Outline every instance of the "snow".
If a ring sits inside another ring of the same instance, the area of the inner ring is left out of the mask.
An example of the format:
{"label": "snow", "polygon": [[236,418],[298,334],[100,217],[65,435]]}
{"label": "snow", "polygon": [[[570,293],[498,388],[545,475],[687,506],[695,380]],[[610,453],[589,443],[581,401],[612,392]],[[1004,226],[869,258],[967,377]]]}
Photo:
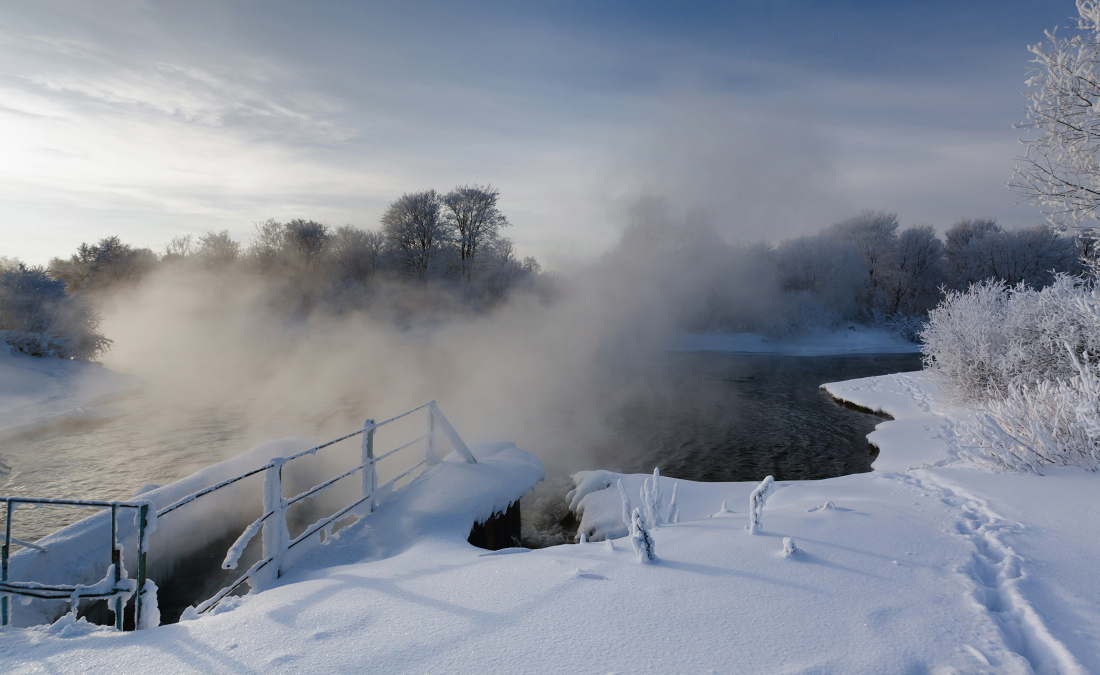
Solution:
{"label": "snow", "polygon": [[80,422],[106,418],[120,414],[118,409],[104,404],[115,398],[140,389],[143,385],[139,378],[114,372],[96,364],[57,358],[38,358],[12,352],[0,345],[0,441],[31,432],[62,422]]}
{"label": "snow", "polygon": [[712,352],[770,354],[800,356],[815,356],[869,353],[919,353],[919,345],[905,339],[892,331],[862,326],[852,326],[845,329],[791,337],[773,338],[756,333],[683,333],[673,344],[671,351],[682,352]]}
{"label": "snow", "polygon": [[666,494],[675,489],[679,521],[647,532],[661,556],[641,566],[623,521],[623,495],[640,494],[649,475],[579,472],[570,498],[588,540],[612,537],[605,543],[485,552],[465,542],[472,522],[499,511],[543,476],[541,464],[510,444],[470,444],[478,464],[464,463],[454,454],[421,475],[373,514],[340,532],[291,565],[271,589],[228,602],[212,613],[174,625],[124,634],[84,627],[64,618],[50,629],[0,631],[0,661],[8,672],[404,672],[833,672],[1100,673],[1100,587],[1094,571],[1100,555],[1100,476],[1084,471],[1054,467],[1043,476],[994,473],[960,462],[944,439],[969,411],[935,406],[934,385],[919,372],[832,384],[825,388],[851,403],[891,414],[872,435],[881,450],[873,472],[817,481],[774,481],[764,508],[766,527],[752,537],[747,530],[749,497],[760,483],[694,483],[661,476],[656,485]]}

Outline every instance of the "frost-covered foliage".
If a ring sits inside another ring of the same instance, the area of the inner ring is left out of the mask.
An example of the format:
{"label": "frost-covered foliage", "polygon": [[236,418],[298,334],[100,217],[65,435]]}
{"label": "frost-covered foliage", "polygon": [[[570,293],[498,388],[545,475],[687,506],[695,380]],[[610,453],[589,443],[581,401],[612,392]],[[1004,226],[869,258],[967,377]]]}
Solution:
{"label": "frost-covered foliage", "polygon": [[1012,470],[1036,472],[1046,463],[1100,468],[1100,370],[1100,294],[1087,280],[1059,274],[1052,285],[1041,290],[990,282],[977,284],[965,293],[953,291],[933,313],[923,337],[926,368],[935,375],[946,395],[959,402],[978,405],[975,419],[959,426],[959,453],[966,458]]}
{"label": "frost-covered foliage", "polygon": [[94,290],[136,281],[152,270],[159,259],[151,249],[135,248],[122,242],[118,235],[102,238],[97,244],[82,243],[69,259],[53,258],[49,264],[49,272],[55,278],[64,282],[70,292]]}
{"label": "frost-covered foliage", "polygon": [[[749,500],[749,524],[748,528],[751,534],[755,534],[761,527],[761,520],[764,507],[770,492],[774,484],[774,478],[769,474],[750,495]],[[723,509],[726,507],[723,502]]]}
{"label": "frost-covered foliage", "polygon": [[1063,380],[1076,376],[1077,370],[1063,344],[1068,343],[1076,355],[1100,353],[1100,294],[1081,278],[1059,274],[1051,285],[1039,291],[1020,284],[1011,287],[1001,282],[981,282],[964,292],[951,291],[939,306],[930,313],[929,324],[922,334],[925,366],[945,384],[950,396],[965,403],[1005,397],[1011,387],[1029,387],[1042,380]]}
{"label": "frost-covered foliage", "polygon": [[19,265],[0,273],[0,343],[5,343],[18,352],[34,356],[55,356],[64,358],[91,359],[108,348],[111,341],[98,332],[99,318],[84,298],[65,293],[65,282],[50,277],[44,268]]}
{"label": "frost-covered foliage", "polygon": [[632,512],[631,521],[631,543],[640,563],[650,563],[657,560],[655,553],[655,543],[646,526],[645,518],[640,509],[636,509]]}
{"label": "frost-covered foliage", "polygon": [[659,468],[655,467],[652,476],[645,479],[640,489],[640,496],[646,522],[649,528],[654,529],[659,527],[664,516],[662,512],[663,498],[660,487],[660,479]]}
{"label": "frost-covered foliage", "polygon": [[1074,239],[1058,235],[1045,225],[1015,230],[1005,230],[990,219],[965,219],[957,222],[945,233],[946,243],[944,247],[945,282],[949,289],[964,290],[974,283],[992,279],[1000,280],[1011,286],[1022,283],[1034,288],[1040,288],[1053,283],[1055,273],[1060,272],[1075,274],[1081,271],[1077,244]]}
{"label": "frost-covered foliage", "polygon": [[1026,153],[1017,167],[1011,185],[1032,202],[1070,228],[1089,230],[1095,235],[1100,195],[1100,163],[1096,157],[1100,145],[1100,4],[1092,0],[1076,0],[1079,16],[1076,33],[1067,38],[1058,38],[1053,31],[1047,31],[1048,44],[1030,46],[1035,66],[1027,83],[1029,89],[1026,119],[1021,128],[1034,134],[1026,143]]}
{"label": "frost-covered foliage", "polygon": [[785,557],[788,557],[800,553],[800,550],[799,550],[791,537],[785,537],[783,540],[783,547],[782,552]]}
{"label": "frost-covered foliage", "polygon": [[620,478],[617,482],[617,486],[622,506],[622,519],[624,524],[628,529],[632,528],[632,514],[634,513],[634,509]]}

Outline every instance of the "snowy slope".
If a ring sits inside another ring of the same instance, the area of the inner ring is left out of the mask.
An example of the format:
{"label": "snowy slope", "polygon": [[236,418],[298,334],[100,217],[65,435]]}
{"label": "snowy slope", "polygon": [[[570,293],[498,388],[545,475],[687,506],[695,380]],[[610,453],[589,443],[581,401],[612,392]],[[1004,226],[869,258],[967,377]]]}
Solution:
{"label": "snowy slope", "polygon": [[[9,672],[594,672],[598,673],[801,672],[1100,673],[1100,584],[1094,576],[1099,555],[1100,481],[1095,474],[1063,470],[1044,476],[999,475],[959,466],[940,437],[965,411],[935,408],[929,382],[918,374],[861,380],[828,387],[857,404],[895,415],[877,429],[881,465],[875,472],[819,481],[778,483],[764,510],[761,534],[748,534],[748,494],[756,485],[661,480],[666,500],[676,482],[681,521],[653,530],[658,564],[640,565],[627,539],[535,550],[480,551],[465,543],[469,517],[448,515],[457,498],[459,513],[542,472],[515,449],[500,453],[493,473],[475,479],[481,466],[456,465],[447,482],[468,490],[464,498],[425,478],[401,507],[375,514],[321,546],[270,590],[249,596],[214,616],[126,635],[63,621],[48,628],[0,632],[0,660]],[[634,502],[643,477],[583,471],[574,497],[586,534],[616,536],[622,507],[614,483],[621,478]],[[782,555],[784,537],[792,537],[801,553]]]}
{"label": "snowy slope", "polygon": [[118,396],[140,389],[143,384],[139,378],[114,372],[95,364],[54,358],[38,358],[10,352],[6,348],[0,347],[0,441],[65,421],[84,421],[116,415],[116,410],[103,404]]}

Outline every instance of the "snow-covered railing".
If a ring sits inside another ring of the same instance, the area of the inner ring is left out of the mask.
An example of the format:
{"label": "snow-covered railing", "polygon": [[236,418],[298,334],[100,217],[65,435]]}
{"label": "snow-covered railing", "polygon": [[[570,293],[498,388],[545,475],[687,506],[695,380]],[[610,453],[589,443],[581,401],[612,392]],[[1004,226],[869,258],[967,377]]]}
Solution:
{"label": "snow-covered railing", "polygon": [[[436,451],[436,432],[442,432],[454,450],[468,463],[477,462],[461,438],[440,411],[434,400],[381,422],[368,418],[358,430],[288,457],[274,458],[264,465],[183,498],[157,512],[158,519],[198,499],[246,478],[260,473],[264,473],[263,505],[262,514],[248,526],[229,549],[222,564],[222,569],[235,569],[245,549],[257,533],[262,536],[262,555],[241,576],[195,608],[198,614],[206,612],[246,582],[251,586],[275,579],[282,574],[285,554],[291,549],[323,532],[327,538],[336,522],[349,515],[361,518],[373,511],[379,499],[389,493],[399,481],[425,465],[443,461]],[[362,435],[360,464],[287,499],[282,494],[283,468],[292,461],[358,435]],[[362,474],[358,499],[310,525],[300,534],[292,539],[289,534],[286,514],[289,507],[357,473]],[[422,410],[427,412],[427,429],[425,433],[376,457],[374,453],[375,434],[378,429]],[[381,485],[377,485],[376,463],[425,441],[424,458]]]}
{"label": "snow-covered railing", "polygon": [[[69,599],[74,616],[78,610],[80,599],[106,599],[114,614],[116,629],[123,630],[123,610],[130,596],[135,595],[135,626],[141,628],[143,611],[142,593],[135,592],[146,587],[147,536],[151,531],[149,502],[121,502],[15,497],[0,497],[6,506],[4,543],[0,551],[0,627],[10,624],[12,609],[11,596],[51,600]],[[8,579],[12,543],[45,553],[44,547],[17,539],[12,534],[13,515],[16,504],[24,504],[99,508],[111,510],[111,562],[103,579],[93,585],[51,585],[28,581],[15,582]],[[118,509],[131,509],[137,512],[137,581],[127,578],[122,558],[122,547],[118,540]]]}

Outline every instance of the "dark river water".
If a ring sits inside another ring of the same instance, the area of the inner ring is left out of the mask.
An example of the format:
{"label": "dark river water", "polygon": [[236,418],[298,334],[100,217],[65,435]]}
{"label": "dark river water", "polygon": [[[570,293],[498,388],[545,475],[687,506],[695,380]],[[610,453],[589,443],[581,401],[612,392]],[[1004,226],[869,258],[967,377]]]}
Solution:
{"label": "dark river water", "polygon": [[616,410],[615,437],[597,451],[601,466],[631,473],[648,472],[658,465],[665,476],[701,481],[757,481],[770,474],[777,480],[818,479],[869,471],[873,458],[866,437],[883,418],[838,405],[820,386],[824,383],[921,369],[920,354],[883,354],[816,357],[699,353],[671,354],[653,366],[637,396]]}

